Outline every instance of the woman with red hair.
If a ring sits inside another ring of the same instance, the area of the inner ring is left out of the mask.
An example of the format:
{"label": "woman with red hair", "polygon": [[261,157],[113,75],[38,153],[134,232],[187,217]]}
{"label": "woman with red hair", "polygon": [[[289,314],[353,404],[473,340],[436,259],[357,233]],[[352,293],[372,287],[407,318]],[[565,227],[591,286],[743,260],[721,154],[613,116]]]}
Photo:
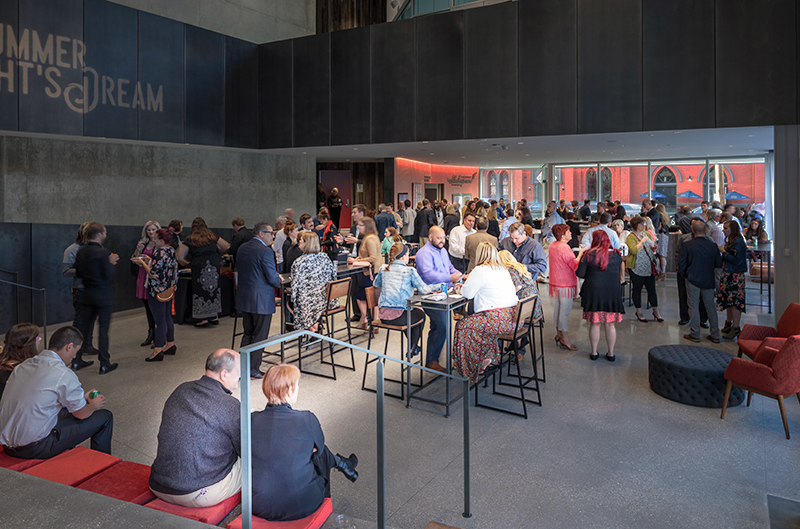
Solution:
{"label": "woman with red hair", "polygon": [[600,335],[600,325],[604,325],[608,351],[604,357],[612,363],[615,359],[614,349],[616,338],[615,322],[621,322],[624,309],[619,285],[624,282],[623,260],[619,252],[612,248],[608,235],[602,229],[592,233],[592,244],[581,260],[576,275],[584,279],[580,294],[583,311],[583,319],[591,324],[589,335],[591,347],[590,360],[597,360],[600,355],[597,351]]}

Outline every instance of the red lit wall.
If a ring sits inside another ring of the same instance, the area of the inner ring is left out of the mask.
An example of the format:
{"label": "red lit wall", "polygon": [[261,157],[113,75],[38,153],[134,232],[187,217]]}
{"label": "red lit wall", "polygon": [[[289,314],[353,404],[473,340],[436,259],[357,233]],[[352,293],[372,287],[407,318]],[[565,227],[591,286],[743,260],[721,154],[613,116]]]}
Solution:
{"label": "red lit wall", "polygon": [[479,167],[429,164],[402,158],[395,158],[395,194],[408,193],[409,198],[413,200],[412,189],[412,183],[418,183],[423,184],[423,191],[422,195],[424,198],[424,184],[444,184],[444,196],[448,201],[452,201],[452,195],[470,193],[474,197],[479,196]]}

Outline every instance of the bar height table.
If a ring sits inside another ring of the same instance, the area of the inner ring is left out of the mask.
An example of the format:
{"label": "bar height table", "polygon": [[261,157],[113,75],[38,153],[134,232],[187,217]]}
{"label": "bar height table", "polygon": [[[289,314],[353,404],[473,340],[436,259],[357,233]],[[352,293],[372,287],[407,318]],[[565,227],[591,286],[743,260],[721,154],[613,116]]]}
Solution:
{"label": "bar height table", "polygon": [[[772,276],[771,272],[772,268],[772,259],[773,245],[772,241],[768,241],[754,244],[756,245],[747,245],[748,255],[752,255],[755,251],[760,253],[765,257],[760,260],[762,267],[765,263],[767,266],[767,282],[768,304],[766,305],[768,309],[768,313],[772,314]],[[759,280],[760,280],[759,293],[763,295],[764,282],[763,281],[763,268],[762,269]],[[746,305],[765,307],[763,303],[746,303]],[[756,290],[754,289],[745,289],[748,290]]]}
{"label": "bar height table", "polygon": [[[452,338],[452,332],[453,312],[467,304],[468,300],[459,295],[450,295],[446,299],[439,301],[428,300],[422,295],[414,295],[407,302],[407,315],[409,321],[408,330],[408,343],[411,344],[411,336],[410,315],[413,305],[418,305],[420,308],[446,312],[446,368],[448,374],[451,370]],[[411,406],[411,398],[445,407],[445,417],[450,417],[450,405],[457,400],[451,400],[451,381],[450,377],[445,377],[445,401],[424,397],[417,394],[441,378],[437,376],[423,384],[412,393],[410,379],[411,375],[410,368],[405,367],[409,370],[406,379],[407,408]],[[469,403],[465,399],[465,407]]]}

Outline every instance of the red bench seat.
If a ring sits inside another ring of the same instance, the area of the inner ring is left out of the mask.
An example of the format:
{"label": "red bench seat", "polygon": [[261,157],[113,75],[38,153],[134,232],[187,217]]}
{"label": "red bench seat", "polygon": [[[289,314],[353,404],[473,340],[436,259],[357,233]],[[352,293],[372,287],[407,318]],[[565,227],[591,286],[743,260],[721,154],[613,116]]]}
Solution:
{"label": "red bench seat", "polygon": [[45,460],[39,459],[28,459],[18,458],[8,455],[4,450],[2,446],[0,446],[0,468],[4,468],[20,472],[26,470],[43,462]]}
{"label": "red bench seat", "polygon": [[[321,506],[316,512],[309,516],[300,520],[271,522],[255,516],[252,519],[252,529],[320,529],[332,512],[332,502],[330,498],[325,498]],[[242,529],[242,516],[240,515],[227,525],[225,529]]]}
{"label": "red bench seat", "polygon": [[216,505],[203,508],[190,508],[168,503],[160,499],[157,499],[145,505],[150,508],[212,525],[218,525],[226,516],[232,512],[241,501],[241,492]]}
{"label": "red bench seat", "polygon": [[150,466],[126,461],[122,461],[80,484],[77,488],[139,505],[144,505],[156,498],[149,487]]}
{"label": "red bench seat", "polygon": [[121,459],[104,453],[95,451],[88,448],[79,446],[23,471],[23,473],[74,487],[93,477],[103,471],[119,463]]}

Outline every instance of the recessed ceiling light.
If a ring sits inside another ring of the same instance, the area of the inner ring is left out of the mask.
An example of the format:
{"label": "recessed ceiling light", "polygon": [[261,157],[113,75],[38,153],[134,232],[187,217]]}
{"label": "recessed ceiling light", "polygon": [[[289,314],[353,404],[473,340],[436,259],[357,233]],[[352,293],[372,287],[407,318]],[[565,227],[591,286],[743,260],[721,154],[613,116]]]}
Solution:
{"label": "recessed ceiling light", "polygon": [[302,154],[306,155],[304,154],[306,154],[305,150]]}
{"label": "recessed ceiling light", "polygon": [[751,134],[752,135],[748,135],[748,137],[755,137],[755,135]]}
{"label": "recessed ceiling light", "polygon": [[347,162],[351,161],[349,160],[351,159],[346,159]]}
{"label": "recessed ceiling light", "polygon": [[521,141],[516,143],[519,145],[521,145],[525,143]]}
{"label": "recessed ceiling light", "polygon": [[465,159],[465,156],[462,156],[462,159]]}
{"label": "recessed ceiling light", "polygon": [[529,154],[524,155],[527,157],[528,157],[531,155]]}
{"label": "recessed ceiling light", "polygon": [[729,148],[733,148],[735,146],[733,145],[729,145]]}
{"label": "recessed ceiling light", "polygon": [[652,137],[656,134],[651,134],[653,133],[649,134],[650,137]]}
{"label": "recessed ceiling light", "polygon": [[674,131],[674,134],[682,134],[682,131]]}
{"label": "recessed ceiling light", "polygon": [[426,141],[421,142],[424,144],[428,144],[430,142]]}
{"label": "recessed ceiling light", "polygon": [[354,147],[353,150],[356,151],[359,149],[356,147]]}

